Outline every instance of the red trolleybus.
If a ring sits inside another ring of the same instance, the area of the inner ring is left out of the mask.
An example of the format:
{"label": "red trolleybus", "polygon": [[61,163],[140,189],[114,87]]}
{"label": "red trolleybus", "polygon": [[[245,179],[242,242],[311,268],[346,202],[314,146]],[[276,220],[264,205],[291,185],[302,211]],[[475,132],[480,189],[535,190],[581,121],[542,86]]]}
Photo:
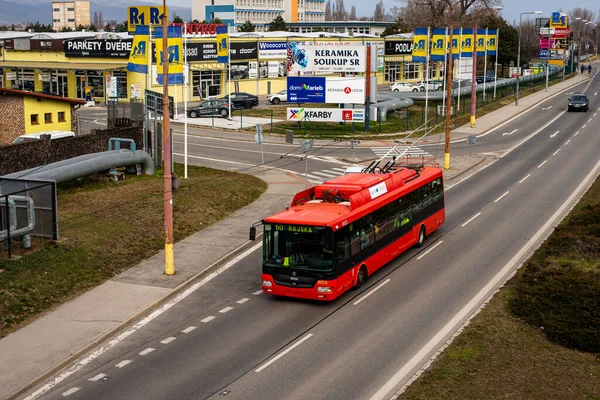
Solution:
{"label": "red trolleybus", "polygon": [[[412,246],[421,246],[427,236],[437,229],[445,221],[443,179],[441,168],[421,165],[415,168],[399,167],[379,169],[379,173],[358,173],[344,175],[296,194],[290,207],[263,220],[263,251],[262,284],[264,293],[275,295],[320,300],[333,300],[351,288],[359,288],[371,274]],[[250,236],[253,240],[256,232],[252,227]]]}

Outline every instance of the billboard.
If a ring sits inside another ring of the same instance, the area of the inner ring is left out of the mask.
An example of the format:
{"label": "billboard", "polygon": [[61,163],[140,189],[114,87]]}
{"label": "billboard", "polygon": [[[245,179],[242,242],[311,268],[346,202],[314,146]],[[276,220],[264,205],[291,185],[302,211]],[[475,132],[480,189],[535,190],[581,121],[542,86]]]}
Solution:
{"label": "billboard", "polygon": [[[552,60],[561,60],[562,62],[564,55],[564,50],[550,50],[550,54],[549,59]],[[546,49],[539,49],[539,58],[542,59],[547,59],[548,57],[548,50]]]}
{"label": "billboard", "polygon": [[570,29],[564,28],[555,28],[541,27],[540,30],[540,34],[541,36],[545,36],[547,37],[549,35],[555,38],[564,38],[568,37],[570,33]]}
{"label": "billboard", "polygon": [[287,59],[287,42],[266,41],[268,42],[258,42],[258,57],[262,60],[272,60]]}
{"label": "billboard", "polygon": [[300,121],[304,120],[314,122],[364,122],[365,118],[365,110],[363,109],[317,108],[287,108],[287,121]]}
{"label": "billboard", "polygon": [[568,18],[565,14],[558,12],[553,12],[550,21],[550,27],[553,28],[567,28],[568,22]]}
{"label": "billboard", "polygon": [[296,75],[299,73],[308,73],[323,74],[344,72],[353,73],[361,73],[366,71],[366,46],[362,45],[346,46],[326,46],[321,44],[311,45],[306,45],[295,42],[289,42],[287,49],[287,65],[288,75]]}
{"label": "billboard", "polygon": [[540,49],[561,49],[565,47],[565,39],[563,39],[551,38],[550,40],[546,37],[540,37],[540,41],[539,46]]}
{"label": "billboard", "polygon": [[150,25],[154,27],[161,26],[163,13],[168,20],[168,6],[164,12],[163,6],[129,6],[127,16],[128,14],[127,22],[128,32],[133,33],[135,30],[136,26]]}
{"label": "billboard", "polygon": [[365,77],[348,78],[326,77],[287,77],[288,102],[307,103],[334,103],[363,104],[365,100]]}
{"label": "billboard", "polygon": [[63,42],[65,57],[86,57],[109,58],[129,58],[132,46],[133,39],[86,39],[83,38],[79,39],[70,39]]}
{"label": "billboard", "polygon": [[409,40],[385,40],[385,55],[411,55],[413,47],[413,42]]}
{"label": "billboard", "polygon": [[308,102],[317,103],[325,103],[325,93],[326,77],[287,77],[287,94],[288,102],[293,102],[304,103]]}

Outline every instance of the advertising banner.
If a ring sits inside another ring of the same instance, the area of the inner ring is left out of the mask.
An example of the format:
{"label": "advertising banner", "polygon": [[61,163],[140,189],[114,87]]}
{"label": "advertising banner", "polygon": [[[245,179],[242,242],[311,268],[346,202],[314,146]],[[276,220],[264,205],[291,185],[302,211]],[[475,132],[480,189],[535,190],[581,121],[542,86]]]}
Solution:
{"label": "advertising banner", "polygon": [[412,55],[412,59],[413,63],[427,63],[427,49],[429,45],[428,28],[415,28],[413,40]]}
{"label": "advertising banner", "polygon": [[567,28],[568,24],[568,17],[565,15],[561,15],[561,13],[559,12],[553,12],[550,21],[550,27],[553,28]]}
{"label": "advertising banner", "polygon": [[228,26],[219,26],[216,28],[217,50],[217,61],[220,63],[227,63],[229,58],[229,47]]}
{"label": "advertising banner", "polygon": [[66,57],[87,57],[110,58],[129,58],[132,46],[133,39],[125,39],[121,40],[117,39],[80,39],[64,40],[64,51]]}
{"label": "advertising banner", "polygon": [[307,103],[305,102],[318,103],[325,103],[325,93],[326,77],[287,77],[287,94],[288,102]]}
{"label": "advertising banner", "polygon": [[287,108],[287,121],[300,121],[304,120],[314,122],[364,122],[365,116],[365,110],[361,109],[317,108]]}
{"label": "advertising banner", "polygon": [[361,77],[349,78],[328,77],[326,80],[326,88],[325,103],[331,103],[364,104],[365,100],[366,92],[365,86],[366,82],[365,76]]}
{"label": "advertising banner", "polygon": [[289,42],[287,52],[287,69],[289,75],[311,72],[316,74],[321,73],[337,73],[341,72],[354,73],[366,72],[366,46],[362,45],[344,46],[325,46],[320,44],[312,45],[304,45],[294,42]]}
{"label": "advertising banner", "polygon": [[131,84],[130,87],[130,98],[133,99],[137,99],[142,97],[141,86],[140,84]]}
{"label": "advertising banner", "polygon": [[[550,53],[549,59],[552,60],[562,60],[564,56],[564,50],[550,50]],[[549,51],[546,49],[539,49],[539,58],[542,59],[547,59],[548,57],[548,53]]]}
{"label": "advertising banner", "polygon": [[[455,60],[459,59],[461,49],[462,45],[461,40],[461,29],[463,28],[455,28],[457,29],[453,29],[452,46],[452,56],[453,60]],[[449,40],[448,43],[449,45]]]}
{"label": "advertising banner", "polygon": [[165,13],[162,6],[128,6],[128,18],[127,23],[129,32],[134,33],[137,26],[146,26],[150,25],[154,27],[161,26],[163,14],[168,19],[168,6]]}
{"label": "advertising banner", "polygon": [[253,42],[229,42],[230,50],[230,56],[232,61],[236,60],[257,59],[258,55],[258,48],[257,44],[254,40]]}
{"label": "advertising banner", "polygon": [[118,96],[118,78],[110,75],[106,75],[106,96],[109,98],[117,98]]}
{"label": "advertising banner", "polygon": [[540,35],[544,37],[545,35],[546,39],[549,33],[551,37],[558,38],[564,38],[568,37],[570,33],[570,29],[562,28],[555,28],[541,27],[540,30]]}
{"label": "advertising banner", "polygon": [[435,61],[444,61],[447,53],[448,46],[447,43],[447,28],[435,28],[432,33],[431,46],[430,60]]}
{"label": "advertising banner", "polygon": [[127,71],[144,74],[148,74],[148,60],[149,38],[149,26],[137,26],[133,40],[133,43],[127,67]]}
{"label": "advertising banner", "polygon": [[498,35],[496,30],[488,30],[486,39],[486,43],[487,55],[490,56],[496,56],[497,47],[498,45],[497,41],[498,39]]}
{"label": "advertising banner", "polygon": [[217,61],[217,48],[216,43],[187,43],[186,47],[187,57],[187,62],[206,61]]}
{"label": "advertising banner", "polygon": [[552,38],[550,40],[546,37],[541,37],[540,39],[539,48],[542,49],[560,49],[564,48],[564,39],[560,39]]}
{"label": "advertising banner", "polygon": [[482,57],[485,56],[486,46],[486,30],[484,29],[478,29],[477,32],[477,44],[476,48],[477,54],[478,57]]}
{"label": "advertising banner", "polygon": [[472,56],[473,48],[474,34],[472,28],[463,28],[462,33],[461,56],[471,58]]}
{"label": "advertising banner", "polygon": [[258,42],[258,57],[262,60],[272,60],[287,59],[287,42],[281,42],[270,41],[266,42]]}
{"label": "advertising banner", "polygon": [[385,40],[384,54],[393,56],[398,55],[411,55],[413,47],[413,42],[409,40]]}
{"label": "advertising banner", "polygon": [[[167,52],[168,84],[183,84],[184,80],[183,73],[183,51],[182,30],[180,26],[171,26],[167,28]],[[163,38],[163,31],[162,27],[157,27],[155,30],[156,45],[159,55],[157,74],[158,83],[163,85],[163,61],[162,57],[163,53],[163,46],[162,42]]]}

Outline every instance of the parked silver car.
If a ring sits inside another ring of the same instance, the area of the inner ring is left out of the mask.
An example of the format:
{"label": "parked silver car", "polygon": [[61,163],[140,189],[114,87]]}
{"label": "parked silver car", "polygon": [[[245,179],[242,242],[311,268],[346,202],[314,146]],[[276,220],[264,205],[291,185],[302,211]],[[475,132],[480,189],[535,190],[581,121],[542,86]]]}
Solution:
{"label": "parked silver car", "polygon": [[274,94],[272,94],[267,96],[267,100],[272,104],[278,104],[282,102],[287,102],[287,90],[283,90],[279,92]]}

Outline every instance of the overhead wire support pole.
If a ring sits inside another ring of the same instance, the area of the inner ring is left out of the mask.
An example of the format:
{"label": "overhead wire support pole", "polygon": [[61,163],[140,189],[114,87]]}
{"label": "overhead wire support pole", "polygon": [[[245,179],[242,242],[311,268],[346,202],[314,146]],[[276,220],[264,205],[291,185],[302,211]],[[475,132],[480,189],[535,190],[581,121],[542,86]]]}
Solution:
{"label": "overhead wire support pole", "polygon": [[184,103],[184,179],[188,179],[188,123],[187,118],[188,108],[187,101],[189,86],[189,74],[190,70],[187,61],[187,23],[184,23],[183,40],[183,45],[184,75],[183,93]]}
{"label": "overhead wire support pole", "polygon": [[445,141],[445,155],[444,168],[449,171],[450,167],[450,145],[451,125],[452,103],[452,90],[453,68],[453,61],[452,57],[453,49],[452,43],[453,39],[453,26],[452,19],[453,7],[450,8],[449,29],[449,44],[446,56],[448,59],[448,67],[446,72],[447,80],[446,84],[447,90],[447,104],[445,112],[446,114]]}
{"label": "overhead wire support pole", "polygon": [[168,50],[168,26],[166,12],[167,8],[166,4],[166,0],[163,0],[162,33],[162,44],[163,92],[163,157],[164,207],[165,243],[165,275],[172,275],[175,273],[174,266],[173,241],[174,243],[173,231],[173,210],[172,187],[171,150],[170,129],[170,109],[168,93],[168,87],[169,83],[168,78],[169,67]]}

